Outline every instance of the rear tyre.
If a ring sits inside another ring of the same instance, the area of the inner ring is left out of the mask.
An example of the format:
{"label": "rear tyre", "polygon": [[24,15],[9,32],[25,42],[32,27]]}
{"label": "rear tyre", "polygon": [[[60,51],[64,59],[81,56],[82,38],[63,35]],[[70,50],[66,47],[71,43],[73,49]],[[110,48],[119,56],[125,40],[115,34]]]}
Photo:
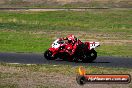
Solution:
{"label": "rear tyre", "polygon": [[46,50],[44,53],[44,57],[48,60],[53,60],[54,58],[52,56],[52,52],[50,50]]}
{"label": "rear tyre", "polygon": [[83,62],[86,63],[90,63],[94,61],[97,57],[97,52],[93,49],[87,54],[87,58],[83,59]]}
{"label": "rear tyre", "polygon": [[91,58],[91,62],[95,60],[97,57],[97,52],[95,50],[91,50],[90,56]]}

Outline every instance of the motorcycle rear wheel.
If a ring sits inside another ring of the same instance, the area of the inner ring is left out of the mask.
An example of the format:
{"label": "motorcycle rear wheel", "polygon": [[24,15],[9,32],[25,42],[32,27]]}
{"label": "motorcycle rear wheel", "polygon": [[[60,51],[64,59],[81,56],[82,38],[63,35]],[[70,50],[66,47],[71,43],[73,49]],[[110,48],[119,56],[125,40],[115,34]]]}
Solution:
{"label": "motorcycle rear wheel", "polygon": [[97,57],[97,52],[95,50],[91,50],[90,56],[92,60],[92,61],[96,59]]}
{"label": "motorcycle rear wheel", "polygon": [[83,59],[83,62],[86,63],[86,62],[90,63],[94,61],[97,57],[97,52],[93,49],[87,54],[87,58]]}

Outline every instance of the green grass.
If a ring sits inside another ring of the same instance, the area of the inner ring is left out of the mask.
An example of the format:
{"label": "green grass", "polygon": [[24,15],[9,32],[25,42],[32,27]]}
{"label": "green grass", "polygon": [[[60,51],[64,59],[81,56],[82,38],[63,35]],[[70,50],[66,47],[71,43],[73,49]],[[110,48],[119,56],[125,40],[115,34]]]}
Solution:
{"label": "green grass", "polygon": [[128,45],[103,45],[97,49],[98,55],[100,56],[104,55],[102,56],[120,56],[131,57],[132,55],[132,50],[131,52],[132,45],[130,44],[126,44]]}
{"label": "green grass", "polygon": [[55,39],[59,37],[63,37],[70,33],[74,34],[79,38],[84,40],[88,40],[93,39],[102,43],[103,41],[108,40],[121,40],[120,44],[118,45],[119,42],[115,42],[111,44],[102,44],[97,50],[99,55],[112,56],[132,56],[132,49],[131,51],[132,46],[131,42],[127,44],[127,42],[123,43],[124,40],[128,41],[128,42],[132,40],[132,11],[130,10],[117,10],[113,9],[111,10],[95,10],[83,12],[75,11],[63,11],[43,12],[33,12],[25,11],[27,12],[20,11],[16,12],[8,11],[1,11],[0,14],[0,52],[30,52],[41,53],[51,46],[50,45],[53,41]]}
{"label": "green grass", "polygon": [[132,26],[131,22],[132,18],[131,13],[132,15],[132,11],[131,10],[115,11],[96,11],[96,10],[92,12],[82,12],[68,11],[64,11],[46,12],[8,12],[1,12],[0,17],[0,28],[3,29],[21,30],[74,30],[89,31],[93,31],[110,32],[131,32],[130,30]]}
{"label": "green grass", "polygon": [[0,32],[0,37],[1,35],[0,40],[1,44],[0,45],[0,51],[3,52],[9,51],[10,52],[41,52],[48,48],[50,45],[51,40],[52,40],[51,38],[46,36],[47,35],[40,34],[42,35],[38,34],[32,34],[25,32],[26,33],[20,32]]}

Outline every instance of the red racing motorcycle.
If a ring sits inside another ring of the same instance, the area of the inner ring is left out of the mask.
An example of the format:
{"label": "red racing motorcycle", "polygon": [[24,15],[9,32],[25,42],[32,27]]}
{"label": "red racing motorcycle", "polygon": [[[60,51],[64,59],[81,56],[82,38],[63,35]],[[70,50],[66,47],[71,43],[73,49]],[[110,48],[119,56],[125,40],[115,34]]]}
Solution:
{"label": "red racing motorcycle", "polygon": [[68,61],[81,62],[90,62],[94,61],[97,57],[97,52],[95,50],[96,47],[100,46],[99,42],[83,42],[78,39],[77,38],[75,51],[72,55],[71,53],[73,49],[73,45],[72,44],[68,44],[66,41],[59,38],[55,40],[52,44],[50,48],[44,52],[44,57],[48,60],[55,60],[59,58],[60,59]]}

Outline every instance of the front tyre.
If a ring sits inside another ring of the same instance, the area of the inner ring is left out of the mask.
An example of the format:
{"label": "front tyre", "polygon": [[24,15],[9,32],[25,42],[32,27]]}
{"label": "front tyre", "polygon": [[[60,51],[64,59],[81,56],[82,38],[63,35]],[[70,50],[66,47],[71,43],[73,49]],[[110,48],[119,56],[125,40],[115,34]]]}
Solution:
{"label": "front tyre", "polygon": [[52,53],[50,50],[46,50],[44,53],[44,57],[48,60],[53,60]]}

